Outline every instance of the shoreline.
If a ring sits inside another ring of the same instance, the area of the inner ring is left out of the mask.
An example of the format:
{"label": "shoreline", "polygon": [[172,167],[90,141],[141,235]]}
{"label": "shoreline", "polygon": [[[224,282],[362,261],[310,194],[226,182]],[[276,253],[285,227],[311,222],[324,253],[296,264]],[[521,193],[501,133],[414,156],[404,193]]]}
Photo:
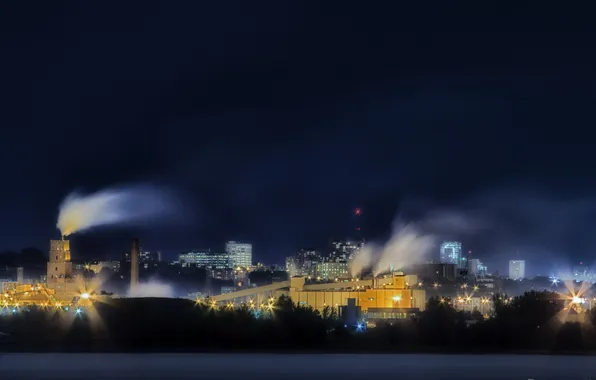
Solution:
{"label": "shoreline", "polygon": [[374,350],[350,349],[310,349],[306,348],[300,349],[278,349],[274,348],[266,349],[226,349],[220,348],[216,349],[168,348],[152,348],[100,347],[95,348],[85,347],[41,347],[37,348],[27,347],[15,347],[9,348],[0,346],[0,355],[15,354],[177,354],[242,355],[303,355],[307,354],[322,355],[447,355],[506,355],[575,356],[596,356],[596,351],[536,350],[507,350],[491,349],[475,350],[426,348],[414,349],[378,349]]}

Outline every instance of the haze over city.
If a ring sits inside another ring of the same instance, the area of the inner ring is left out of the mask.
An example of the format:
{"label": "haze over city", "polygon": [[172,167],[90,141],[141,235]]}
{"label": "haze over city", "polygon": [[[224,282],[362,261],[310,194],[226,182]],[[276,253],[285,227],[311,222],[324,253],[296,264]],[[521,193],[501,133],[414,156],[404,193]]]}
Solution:
{"label": "haze over city", "polygon": [[[119,256],[131,235],[139,235],[146,245],[173,258],[180,251],[221,245],[228,240],[252,241],[257,260],[278,263],[301,247],[322,247],[329,239],[349,236],[353,209],[363,208],[363,231],[370,240],[387,240],[396,217],[415,221],[424,215],[445,209],[458,213],[477,212],[488,224],[485,230],[453,236],[493,267],[504,270],[507,261],[518,254],[530,262],[532,273],[550,272],[553,265],[593,260],[594,182],[589,174],[595,158],[590,146],[592,62],[589,34],[574,32],[576,23],[556,23],[568,32],[554,36],[538,32],[543,24],[533,12],[507,16],[507,26],[523,28],[524,33],[493,32],[505,22],[494,14],[476,22],[463,11],[431,12],[422,21],[407,18],[409,6],[395,5],[387,13],[359,8],[356,3],[344,2],[341,9],[321,3],[317,12],[283,2],[251,7],[238,1],[232,13],[223,3],[195,4],[192,12],[180,12],[181,5],[162,6],[121,4],[117,13],[96,4],[79,4],[76,9],[44,2],[32,17],[16,17],[30,12],[26,7],[14,4],[0,17],[8,31],[1,43],[3,54],[0,168],[12,185],[1,187],[2,250],[17,250],[30,245],[46,250],[48,237],[54,236],[58,204],[73,190],[87,192],[139,183],[162,185],[176,192],[186,213],[184,221],[99,228],[73,236],[73,246],[83,258]],[[448,26],[464,23],[478,30],[472,34],[450,32]],[[416,37],[401,30],[416,30]],[[110,31],[103,27],[109,18]]]}
{"label": "haze over city", "polygon": [[504,379],[590,379],[596,372],[596,183],[592,174],[596,159],[593,138],[596,61],[593,10],[580,3],[498,3],[318,1],[127,1],[115,2],[11,1],[0,6],[0,284],[0,378],[295,378]]}

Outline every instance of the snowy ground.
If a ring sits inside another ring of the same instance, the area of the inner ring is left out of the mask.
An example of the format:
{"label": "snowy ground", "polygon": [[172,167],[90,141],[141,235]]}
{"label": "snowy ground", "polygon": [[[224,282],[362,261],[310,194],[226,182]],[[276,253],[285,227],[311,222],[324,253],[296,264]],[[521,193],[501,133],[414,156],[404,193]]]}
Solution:
{"label": "snowy ground", "polygon": [[83,380],[102,379],[236,379],[298,379],[302,380],[327,379],[342,379],[375,380],[382,375],[387,379],[456,379],[460,380],[503,379],[596,380],[596,358],[585,356],[482,355],[419,355],[415,354],[389,355],[330,355],[218,354],[0,354],[0,379],[79,379]]}

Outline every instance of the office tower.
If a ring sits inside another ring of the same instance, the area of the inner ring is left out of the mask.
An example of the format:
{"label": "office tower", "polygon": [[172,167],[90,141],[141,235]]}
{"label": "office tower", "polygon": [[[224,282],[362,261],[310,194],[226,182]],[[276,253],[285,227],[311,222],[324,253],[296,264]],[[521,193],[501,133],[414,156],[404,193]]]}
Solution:
{"label": "office tower", "polygon": [[446,241],[441,244],[440,251],[440,263],[445,264],[455,264],[458,269],[462,269],[466,268],[466,259],[462,255],[462,246],[461,242],[453,241]]}
{"label": "office tower", "polygon": [[470,259],[468,263],[468,273],[471,275],[485,275],[487,271],[487,267],[478,259]]}
{"label": "office tower", "polygon": [[525,260],[512,260],[510,261],[509,262],[509,278],[514,280],[521,279],[525,278]]}
{"label": "office tower", "polygon": [[226,251],[230,256],[231,261],[235,267],[244,267],[248,268],[252,266],[252,244],[235,242],[236,241],[230,241],[226,243]]}

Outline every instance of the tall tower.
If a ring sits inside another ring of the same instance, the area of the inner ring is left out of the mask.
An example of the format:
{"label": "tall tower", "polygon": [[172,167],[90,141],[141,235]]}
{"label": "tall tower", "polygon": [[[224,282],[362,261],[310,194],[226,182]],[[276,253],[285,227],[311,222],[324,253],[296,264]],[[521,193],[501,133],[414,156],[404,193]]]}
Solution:
{"label": "tall tower", "polygon": [[131,256],[130,255],[131,261],[131,276],[130,293],[133,294],[139,282],[139,253],[140,247],[138,238],[134,238],[132,241]]}
{"label": "tall tower", "polygon": [[66,284],[72,281],[72,268],[70,248],[70,241],[63,239],[61,240],[51,240],[50,244],[49,261],[47,267],[47,279],[48,287],[55,290],[57,292],[63,292],[67,291]]}
{"label": "tall tower", "polygon": [[24,284],[24,268],[22,267],[18,267],[17,270],[17,283],[20,285]]}
{"label": "tall tower", "polygon": [[363,243],[362,224],[362,209],[357,207],[354,211],[354,232],[353,232],[356,239],[359,243]]}

